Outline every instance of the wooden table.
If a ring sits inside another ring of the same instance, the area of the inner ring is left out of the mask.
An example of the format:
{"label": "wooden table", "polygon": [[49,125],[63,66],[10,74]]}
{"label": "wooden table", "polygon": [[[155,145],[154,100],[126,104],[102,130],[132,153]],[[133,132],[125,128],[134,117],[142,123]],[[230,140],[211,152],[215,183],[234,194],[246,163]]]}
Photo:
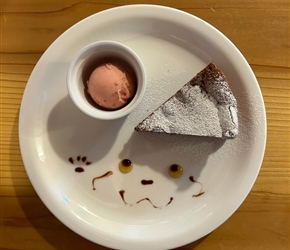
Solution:
{"label": "wooden table", "polygon": [[[266,153],[259,176],[251,192],[242,205],[229,220],[209,235],[179,249],[270,249],[289,250],[289,244],[289,81],[290,77],[289,72],[289,1],[285,0],[219,0],[181,0],[177,1],[151,0],[146,3],[166,5],[180,9],[204,19],[222,32],[238,47],[250,64],[259,82],[264,98],[267,112],[268,132]],[[18,121],[21,99],[30,74],[42,54],[59,35],[80,20],[99,11],[116,6],[143,2],[130,0],[85,0],[1,0],[1,166],[1,202],[0,245],[1,249],[108,249],[90,242],[74,233],[55,218],[39,199],[28,178],[20,154],[18,136]]]}

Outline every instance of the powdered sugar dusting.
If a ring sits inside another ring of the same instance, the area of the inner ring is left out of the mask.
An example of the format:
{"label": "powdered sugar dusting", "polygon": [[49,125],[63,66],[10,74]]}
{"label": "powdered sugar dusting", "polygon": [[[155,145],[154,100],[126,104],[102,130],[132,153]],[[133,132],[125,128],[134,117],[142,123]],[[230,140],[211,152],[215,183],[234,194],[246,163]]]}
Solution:
{"label": "powdered sugar dusting", "polygon": [[148,117],[139,124],[136,128],[137,131],[156,132],[160,132],[172,134],[179,134],[190,135],[207,136],[227,138],[234,138],[238,133],[238,128],[237,107],[236,100],[231,91],[224,75],[214,64],[210,64],[189,82],[182,87],[179,91],[163,104]]}
{"label": "powdered sugar dusting", "polygon": [[207,136],[222,137],[222,131],[219,122],[218,111],[214,103],[209,100],[205,92],[201,90],[200,86],[197,85],[193,87],[189,85],[185,85],[179,93],[166,102],[138,126],[139,129],[154,132],[163,132],[172,134],[196,135]]}
{"label": "powdered sugar dusting", "polygon": [[148,82],[144,96],[142,101],[139,105],[128,117],[128,122],[133,128],[141,121],[151,113],[159,106],[168,99],[168,96],[164,95],[165,90],[170,93],[175,93],[183,84],[184,80],[182,74],[177,74],[173,68],[166,64],[166,65],[154,73],[151,72],[151,74],[148,78]]}
{"label": "powdered sugar dusting", "polygon": [[[161,152],[166,149],[166,157],[179,158],[185,159],[193,164],[199,164],[200,159],[207,159],[208,163],[217,164],[215,163],[229,158],[233,158],[249,151],[258,140],[262,142],[265,138],[263,132],[258,129],[265,123],[262,104],[259,96],[245,90],[244,86],[236,88],[235,96],[237,100],[238,114],[232,110],[232,119],[235,124],[239,120],[239,135],[233,140],[224,140],[208,137],[173,135],[153,133],[143,133],[133,132],[129,144],[132,143],[132,156],[138,149],[138,145],[143,145],[140,149],[145,155],[144,145],[154,152]],[[163,93],[164,89],[171,87],[173,92],[180,87],[175,85],[180,82],[182,77],[177,75],[171,75],[167,67],[157,76],[151,78],[145,95],[141,103],[128,117],[126,121],[126,126],[129,131],[133,131],[135,126],[146,117],[155,109],[166,100]],[[147,157],[145,161],[150,161]],[[221,106],[219,108],[227,108]],[[128,154],[123,152],[125,156]]]}
{"label": "powdered sugar dusting", "polygon": [[198,74],[199,84],[204,87],[207,93],[217,102],[218,112],[220,120],[220,124],[223,132],[223,137],[227,138],[231,138],[235,137],[238,133],[238,129],[237,102],[230,88],[226,78],[222,71],[217,68],[214,64],[209,64],[205,69]]}
{"label": "powdered sugar dusting", "polygon": [[244,153],[249,151],[253,146],[253,144],[261,142],[265,140],[265,136],[263,128],[265,121],[262,104],[260,101],[260,96],[251,93],[242,89],[240,89],[236,96],[239,104],[238,108],[239,110],[238,116],[239,122],[239,135],[233,140],[227,140],[223,146],[219,149],[218,153],[214,154],[213,153],[209,159],[209,162],[215,162],[240,155]]}

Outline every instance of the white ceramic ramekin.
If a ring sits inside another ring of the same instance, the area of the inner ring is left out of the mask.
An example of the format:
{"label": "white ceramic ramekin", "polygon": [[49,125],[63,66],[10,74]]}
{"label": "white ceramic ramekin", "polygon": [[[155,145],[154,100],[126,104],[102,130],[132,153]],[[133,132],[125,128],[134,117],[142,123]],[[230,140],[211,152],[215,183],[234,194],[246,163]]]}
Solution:
{"label": "white ceramic ramekin", "polygon": [[[72,100],[78,108],[89,116],[99,119],[107,120],[116,119],[128,115],[140,102],[144,94],[146,85],[146,73],[142,62],[136,53],[130,48],[118,42],[112,41],[99,41],[88,45],[82,49],[75,55],[70,64],[67,74],[67,85],[69,94]],[[93,104],[89,99],[85,88],[87,80],[92,72],[100,62],[111,59],[117,60],[127,65],[135,75],[137,84],[136,92],[132,100],[125,106],[116,110],[106,110]]]}

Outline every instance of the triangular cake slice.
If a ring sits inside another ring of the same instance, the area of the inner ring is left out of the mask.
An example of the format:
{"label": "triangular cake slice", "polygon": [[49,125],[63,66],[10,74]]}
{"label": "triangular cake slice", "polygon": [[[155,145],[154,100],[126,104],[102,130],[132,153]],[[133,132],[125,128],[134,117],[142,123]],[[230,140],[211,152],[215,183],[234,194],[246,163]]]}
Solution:
{"label": "triangular cake slice", "polygon": [[226,139],[231,139],[236,137],[238,133],[237,101],[232,92],[225,76],[221,70],[216,67],[213,63],[212,62],[164,103],[160,106],[144,120],[135,127],[136,131],[152,132],[187,135],[216,137]]}

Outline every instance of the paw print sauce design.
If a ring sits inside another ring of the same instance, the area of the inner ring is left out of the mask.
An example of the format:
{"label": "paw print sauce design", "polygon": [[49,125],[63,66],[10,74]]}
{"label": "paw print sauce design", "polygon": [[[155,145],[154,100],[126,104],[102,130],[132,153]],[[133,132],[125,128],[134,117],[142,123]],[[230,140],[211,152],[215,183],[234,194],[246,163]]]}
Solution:
{"label": "paw print sauce design", "polygon": [[[73,165],[76,163],[77,164],[81,163],[87,165],[85,166],[91,165],[91,162],[87,160],[87,157],[85,156],[81,157],[83,156],[77,156],[75,160],[73,157],[69,157],[68,161]],[[75,168],[75,172],[80,173],[84,172],[86,170],[83,167],[79,166]]]}

